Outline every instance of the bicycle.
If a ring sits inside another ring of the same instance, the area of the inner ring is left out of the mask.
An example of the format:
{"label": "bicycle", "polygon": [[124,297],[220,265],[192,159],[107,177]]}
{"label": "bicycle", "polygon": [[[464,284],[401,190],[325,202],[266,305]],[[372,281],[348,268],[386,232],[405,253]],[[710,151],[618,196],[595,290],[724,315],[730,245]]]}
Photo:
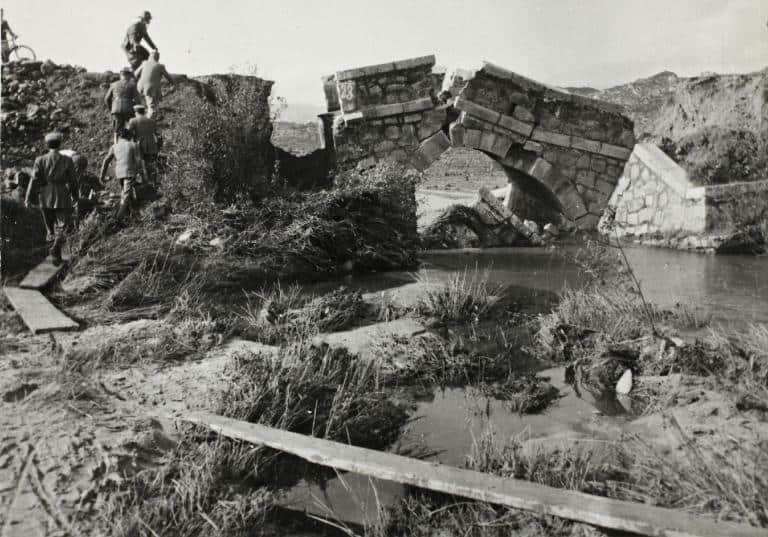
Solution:
{"label": "bicycle", "polygon": [[3,50],[4,62],[13,61],[36,61],[36,54],[32,48],[26,45],[16,43],[16,37],[10,37],[7,44],[8,46],[7,52]]}

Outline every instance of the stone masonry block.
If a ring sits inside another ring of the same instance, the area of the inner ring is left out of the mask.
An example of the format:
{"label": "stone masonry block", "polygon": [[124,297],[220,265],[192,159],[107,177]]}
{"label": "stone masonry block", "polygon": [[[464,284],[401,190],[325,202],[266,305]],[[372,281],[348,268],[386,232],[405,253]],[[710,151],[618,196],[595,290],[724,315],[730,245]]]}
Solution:
{"label": "stone masonry block", "polygon": [[353,112],[357,109],[357,84],[353,81],[337,81],[338,97],[340,101],[341,109],[344,113]]}
{"label": "stone masonry block", "polygon": [[532,112],[524,106],[517,105],[514,109],[513,113],[513,117],[527,123],[534,123],[536,119]]}
{"label": "stone masonry block", "polygon": [[497,124],[501,116],[500,113],[477,104],[458,96],[454,104],[455,108],[463,111],[470,115],[478,118],[493,124]]}
{"label": "stone masonry block", "polygon": [[430,97],[424,97],[416,100],[408,101],[403,103],[403,107],[404,113],[408,114],[422,111],[434,108],[434,105]]}
{"label": "stone masonry block", "polygon": [[537,128],[533,130],[532,139],[536,141],[547,143],[563,147],[570,147],[571,143],[571,136],[557,133]]}
{"label": "stone masonry block", "polygon": [[451,146],[450,139],[441,131],[438,132],[422,142],[412,158],[411,162],[418,170],[423,171],[445,151]]}
{"label": "stone masonry block", "polygon": [[368,119],[381,118],[396,115],[400,115],[404,113],[403,103],[395,103],[393,104],[388,104],[375,106],[366,108],[362,111],[365,118]]}
{"label": "stone masonry block", "polygon": [[475,129],[466,129],[464,135],[464,147],[479,148],[482,132],[482,131]]}
{"label": "stone masonry block", "polygon": [[601,147],[600,154],[613,158],[623,160],[627,160],[632,153],[630,149],[623,147],[606,143],[602,143]]}
{"label": "stone masonry block", "polygon": [[395,65],[392,61],[387,63],[373,65],[336,72],[336,80],[343,81],[390,72],[395,70]]}
{"label": "stone masonry block", "polygon": [[336,76],[337,80],[342,81],[364,77],[368,77],[396,71],[415,69],[421,67],[425,68],[434,66],[436,60],[434,55],[425,56],[373,65],[336,72]]}
{"label": "stone masonry block", "polygon": [[593,153],[599,153],[600,151],[601,144],[599,141],[595,141],[575,136],[572,136],[571,142],[571,146],[575,149],[586,151]]}
{"label": "stone masonry block", "polygon": [[523,149],[527,151],[531,151],[540,154],[543,152],[543,147],[540,143],[531,141],[527,141],[523,146]]}
{"label": "stone masonry block", "polygon": [[451,143],[454,147],[460,147],[464,146],[464,140],[465,128],[458,123],[454,123],[449,127],[449,132]]}
{"label": "stone masonry block", "polygon": [[391,125],[386,127],[385,132],[385,138],[389,140],[396,140],[401,137],[401,132],[399,127],[395,125]]}
{"label": "stone masonry block", "polygon": [[436,61],[435,55],[427,55],[425,56],[417,57],[404,60],[396,61],[394,63],[395,70],[403,70],[412,69],[420,67],[431,67],[435,65]]}
{"label": "stone masonry block", "polygon": [[420,114],[407,114],[409,115],[405,115],[402,119],[404,123],[412,123],[421,121],[423,116]]}
{"label": "stone masonry block", "polygon": [[483,151],[490,152],[495,142],[498,135],[490,131],[483,131],[481,135],[480,142],[478,148]]}
{"label": "stone masonry block", "polygon": [[336,83],[335,75],[328,75],[322,77],[323,88],[327,105],[327,111],[330,112],[340,110],[340,104],[338,91]]}
{"label": "stone masonry block", "polygon": [[496,135],[496,139],[489,152],[503,158],[507,155],[514,141],[514,140],[504,135]]}
{"label": "stone masonry block", "polygon": [[527,137],[530,136],[534,129],[533,125],[519,120],[511,116],[502,115],[499,120],[499,125],[509,130]]}
{"label": "stone masonry block", "polygon": [[539,180],[539,181],[546,182],[550,173],[552,172],[553,168],[551,164],[545,160],[540,158],[535,161],[533,166],[529,169],[529,174]]}

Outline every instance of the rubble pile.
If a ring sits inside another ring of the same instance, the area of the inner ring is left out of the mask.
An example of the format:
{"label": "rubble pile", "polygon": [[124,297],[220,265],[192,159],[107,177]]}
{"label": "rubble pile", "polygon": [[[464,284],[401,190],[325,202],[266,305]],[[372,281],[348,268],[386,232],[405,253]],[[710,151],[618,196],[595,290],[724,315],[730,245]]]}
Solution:
{"label": "rubble pile", "polygon": [[455,205],[449,207],[430,225],[422,233],[422,246],[427,249],[520,246],[546,246],[556,238],[559,232],[556,224],[548,223],[541,228],[535,221],[523,220],[513,213],[487,188],[483,187],[478,190],[478,196],[473,206]]}
{"label": "rubble pile", "polygon": [[2,65],[3,92],[2,115],[3,147],[2,162],[4,168],[29,166],[36,155],[42,151],[42,138],[45,133],[54,130],[64,133],[68,141],[75,137],[80,142],[92,138],[84,148],[81,142],[78,150],[85,153],[89,149],[95,149],[94,144],[98,140],[93,129],[103,123],[107,134],[109,126],[102,116],[96,123],[84,111],[98,109],[99,115],[103,116],[99,96],[102,84],[106,84],[114,76],[110,73],[99,74],[87,73],[85,69],[68,65],[58,65],[46,60],[46,62],[13,62]]}

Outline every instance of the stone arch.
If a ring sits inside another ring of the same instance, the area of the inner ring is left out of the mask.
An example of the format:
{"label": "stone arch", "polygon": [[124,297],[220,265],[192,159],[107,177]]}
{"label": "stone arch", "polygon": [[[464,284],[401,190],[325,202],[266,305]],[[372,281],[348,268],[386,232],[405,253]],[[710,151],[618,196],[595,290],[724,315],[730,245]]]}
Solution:
{"label": "stone arch", "polygon": [[497,161],[506,170],[518,207],[535,207],[539,204],[561,213],[580,228],[591,229],[596,226],[634,145],[633,125],[615,105],[582,97],[544,85],[488,63],[463,83],[452,104],[440,104],[435,97],[443,86],[443,75],[433,73],[434,55],[338,72],[323,79],[330,112],[335,112],[333,141],[337,166],[342,168],[371,166],[378,160],[391,158],[409,164],[419,170],[425,170],[450,147],[466,147],[480,151]]}

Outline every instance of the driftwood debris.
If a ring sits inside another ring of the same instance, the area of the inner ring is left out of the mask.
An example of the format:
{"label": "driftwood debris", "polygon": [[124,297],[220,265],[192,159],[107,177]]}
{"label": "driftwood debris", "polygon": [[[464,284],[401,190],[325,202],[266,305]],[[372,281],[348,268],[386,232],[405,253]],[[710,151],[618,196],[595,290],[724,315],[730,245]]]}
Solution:
{"label": "driftwood debris", "polygon": [[679,511],[590,495],[574,491],[559,489],[520,480],[508,479],[473,471],[357,447],[236,420],[208,413],[192,413],[180,419],[204,426],[225,436],[272,448],[295,455],[316,464],[436,491],[582,522],[605,528],[626,531],[646,536],[663,537],[748,537],[767,536],[764,529],[713,520]]}

